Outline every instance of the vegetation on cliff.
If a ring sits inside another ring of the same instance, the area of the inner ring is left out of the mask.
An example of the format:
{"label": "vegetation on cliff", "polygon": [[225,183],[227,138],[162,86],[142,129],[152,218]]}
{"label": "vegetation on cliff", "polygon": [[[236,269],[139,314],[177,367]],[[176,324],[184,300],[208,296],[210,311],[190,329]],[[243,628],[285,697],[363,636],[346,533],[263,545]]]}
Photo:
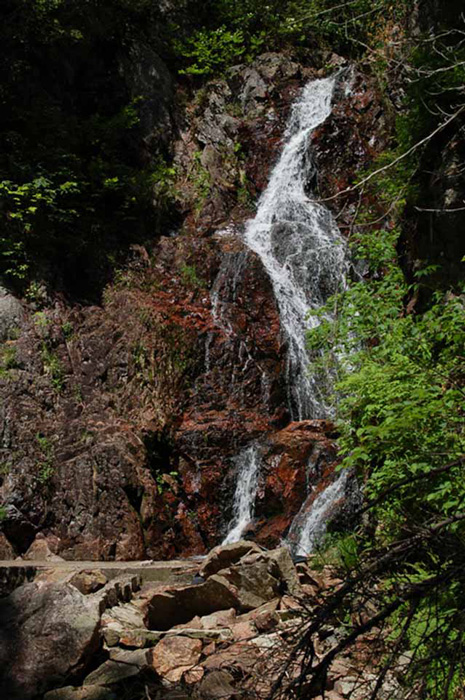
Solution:
{"label": "vegetation on cliff", "polygon": [[[442,259],[433,250],[422,259],[406,259],[406,239],[422,235],[418,220],[424,210],[429,212],[431,237],[441,235],[441,225],[448,216],[449,231],[459,240],[463,182],[456,170],[452,179],[444,175],[444,162],[463,140],[463,31],[456,27],[434,25],[434,31],[400,42],[399,55],[409,59],[400,82],[406,91],[391,149],[351,189],[360,195],[352,223],[350,241],[355,267],[354,281],[321,311],[322,323],[308,338],[312,349],[324,353],[314,364],[328,363],[338,375],[337,407],[340,430],[341,468],[353,468],[359,475],[365,494],[364,516],[356,533],[335,540],[347,568],[345,589],[325,601],[319,612],[321,621],[338,610],[353,617],[340,644],[340,651],[363,633],[375,628],[378,639],[388,638],[385,661],[379,668],[377,695],[386,677],[406,655],[397,675],[421,698],[461,698],[464,676],[463,655],[464,631],[463,624],[465,569],[464,489],[465,439],[465,301],[462,274],[456,272],[458,260],[449,260],[443,240]],[[303,674],[312,687],[321,682],[331,658],[316,661],[312,653]],[[361,599],[370,602],[372,613],[355,622]],[[442,175],[446,196],[434,198],[434,189]],[[318,625],[317,621],[307,632],[307,644]],[[328,321],[327,311],[335,313],[334,321]]]}

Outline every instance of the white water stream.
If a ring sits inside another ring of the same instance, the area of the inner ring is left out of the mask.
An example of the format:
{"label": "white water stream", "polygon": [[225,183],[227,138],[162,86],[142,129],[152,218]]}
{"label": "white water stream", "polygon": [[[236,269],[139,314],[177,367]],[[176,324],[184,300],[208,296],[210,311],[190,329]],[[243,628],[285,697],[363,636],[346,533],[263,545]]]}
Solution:
{"label": "white water stream", "polygon": [[238,475],[236,489],[234,498],[233,517],[229,527],[229,531],[222,544],[229,544],[238,541],[241,537],[245,529],[252,519],[254,514],[254,504],[258,485],[259,467],[260,464],[259,453],[256,445],[252,445],[243,451],[237,458],[238,464]]}
{"label": "white water stream", "polygon": [[[318,383],[308,372],[310,361],[306,346],[306,332],[320,322],[317,317],[309,315],[309,311],[319,309],[329,297],[344,286],[347,261],[345,246],[331,213],[321,204],[310,197],[310,184],[316,174],[309,147],[312,133],[330,114],[336,77],[310,81],[293,106],[285,133],[282,152],[271,174],[269,184],[259,200],[256,217],[247,223],[244,239],[248,247],[258,254],[271,280],[280,315],[281,327],[288,344],[287,361],[288,407],[294,420],[327,417],[329,411]],[[229,543],[239,539],[252,518],[258,483],[259,457],[255,447],[250,447],[242,454],[234,503],[234,516],[224,543]],[[321,527],[312,521],[316,518],[324,518],[325,510],[317,504],[318,498],[311,511],[316,513],[302,529],[302,550],[313,542],[313,533]],[[328,489],[327,500],[337,496],[336,492]]]}
{"label": "white water stream", "polygon": [[337,501],[343,497],[348,477],[348,472],[344,471],[319,494],[311,505],[307,505],[311,495],[307,498],[293,522],[286,541],[294,554],[305,556],[313,551],[326,532],[327,524],[333,508]]}
{"label": "white water stream", "polygon": [[327,299],[345,285],[346,259],[345,245],[332,216],[327,208],[311,199],[308,193],[309,183],[316,175],[309,144],[313,130],[327,119],[331,112],[331,105],[336,79],[333,77],[309,82],[293,106],[284,137],[284,145],[281,155],[272,172],[269,183],[259,202],[256,217],[248,223],[245,233],[247,246],[258,254],[271,279],[280,314],[281,327],[288,341],[287,382],[291,415],[294,420],[327,417],[329,412],[318,384],[308,371],[310,360],[306,346],[306,332],[319,323],[318,318],[309,316],[309,311],[319,309]]}

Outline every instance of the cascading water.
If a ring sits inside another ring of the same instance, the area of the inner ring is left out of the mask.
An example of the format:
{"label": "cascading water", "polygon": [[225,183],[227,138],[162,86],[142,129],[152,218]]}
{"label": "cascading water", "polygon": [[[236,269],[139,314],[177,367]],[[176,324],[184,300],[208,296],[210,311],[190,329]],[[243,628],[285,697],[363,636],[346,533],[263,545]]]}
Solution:
{"label": "cascading water", "polygon": [[335,505],[344,495],[349,472],[344,471],[318,495],[311,505],[307,503],[312,495],[307,498],[293,522],[287,538],[287,542],[294,554],[304,556],[312,552],[324,535],[326,531],[328,519]]}
{"label": "cascading water", "polygon": [[[316,174],[309,149],[312,133],[330,114],[336,77],[309,82],[293,106],[284,137],[284,144],[281,155],[272,172],[268,186],[260,198],[255,218],[247,223],[244,238],[246,245],[259,256],[270,278],[279,310],[282,330],[288,343],[287,368],[288,404],[293,420],[326,417],[329,411],[317,382],[308,372],[310,361],[306,346],[306,332],[319,323],[318,318],[309,315],[309,311],[321,308],[327,299],[345,285],[346,259],[345,246],[330,211],[312,199],[309,192],[311,182]],[[234,502],[235,516],[224,543],[237,540],[252,517],[258,482],[259,458],[255,448],[249,448],[238,474],[238,482]],[[311,533],[318,529],[312,520],[302,530]],[[318,508],[314,518],[324,517],[324,509]]]}
{"label": "cascading water", "polygon": [[285,134],[285,143],[280,157],[272,172],[268,186],[260,199],[256,217],[248,223],[245,233],[245,240],[248,246],[258,254],[271,279],[280,314],[281,325],[288,342],[287,382],[289,389],[289,406],[292,418],[297,420],[328,416],[328,411],[316,381],[307,373],[310,361],[306,346],[306,331],[320,322],[308,312],[320,308],[328,298],[344,285],[346,266],[345,246],[330,212],[322,205],[312,200],[307,193],[309,184],[316,174],[309,150],[309,144],[313,130],[331,114],[331,104],[336,77],[312,81],[305,88],[293,107]]}
{"label": "cascading water", "polygon": [[228,544],[238,541],[249,523],[251,522],[254,512],[254,505],[258,482],[259,468],[260,461],[259,456],[259,451],[256,445],[252,445],[243,451],[237,459],[238,465],[238,477],[234,499],[233,514],[233,518],[229,526],[228,533],[222,544]]}

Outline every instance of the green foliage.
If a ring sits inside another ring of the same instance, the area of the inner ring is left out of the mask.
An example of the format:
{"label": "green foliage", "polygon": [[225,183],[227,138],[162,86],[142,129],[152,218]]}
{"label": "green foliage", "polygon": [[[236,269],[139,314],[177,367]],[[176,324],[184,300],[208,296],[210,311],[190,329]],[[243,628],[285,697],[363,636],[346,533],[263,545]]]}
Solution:
{"label": "green foliage", "polygon": [[19,365],[17,359],[17,351],[14,345],[7,344],[3,344],[0,348],[0,377],[7,377],[10,370],[19,368]]}
{"label": "green foliage", "polygon": [[[343,466],[368,471],[367,496],[374,498],[396,481],[420,474],[425,476],[424,481],[407,486],[377,507],[378,515],[384,522],[385,534],[402,529],[406,520],[417,517],[448,516],[457,510],[465,497],[462,469],[458,466],[440,477],[426,478],[436,468],[453,461],[465,453],[465,427],[463,409],[465,370],[465,306],[463,297],[445,297],[438,294],[432,307],[421,318],[387,316],[382,324],[384,337],[379,344],[359,352],[356,360],[357,370],[347,375],[338,387],[344,398],[340,405],[342,424],[341,450],[345,456]],[[370,335],[379,338],[377,329],[371,327]]]}
{"label": "green foliage", "polygon": [[54,454],[54,449],[53,444],[50,439],[43,435],[37,433],[36,438],[40,450],[42,454],[42,458],[37,465],[37,478],[40,484],[45,485],[49,483],[55,471],[53,464]]}
{"label": "green foliage", "polygon": [[171,471],[167,473],[158,469],[154,471],[154,476],[157,487],[157,491],[159,495],[163,495],[167,490],[173,491],[173,480],[177,480],[179,477],[179,473],[176,471]]}
{"label": "green foliage", "polygon": [[336,3],[332,0],[240,0],[232,3],[227,0],[211,0],[205,3],[203,12],[197,13],[197,22],[190,32],[183,33],[178,26],[172,28],[174,38],[173,45],[181,61],[180,73],[204,76],[219,74],[232,65],[250,61],[263,51],[290,48],[294,51],[301,49],[314,49],[316,45],[356,57],[365,51],[364,43],[389,19],[399,22],[410,8],[406,0],[394,3],[389,0],[350,0],[345,3]]}
{"label": "green foliage", "polygon": [[183,284],[187,287],[191,289],[199,289],[205,287],[205,283],[203,279],[198,275],[195,265],[191,265],[186,263],[181,266],[180,271]]}
{"label": "green foliage", "polygon": [[198,75],[209,75],[220,72],[225,68],[235,63],[239,63],[244,52],[244,37],[241,30],[229,31],[224,25],[214,30],[199,29],[183,43],[179,41],[176,45],[179,55],[188,60],[188,67],[179,73]]}
{"label": "green foliage", "polygon": [[66,340],[70,340],[73,335],[73,331],[74,331],[72,323],[68,321],[67,321],[62,324],[62,328],[63,334]]}
{"label": "green foliage", "polygon": [[[361,174],[358,182],[364,182],[361,203],[351,227],[350,247],[358,272],[346,290],[332,298],[319,313],[321,324],[310,333],[308,343],[315,360],[312,371],[337,376],[335,397],[340,434],[341,468],[357,472],[369,511],[355,536],[355,558],[340,551],[345,547],[346,535],[328,537],[326,558],[351,570],[372,569],[376,557],[399,551],[395,567],[380,569],[376,584],[383,604],[402,599],[400,592],[418,587],[418,598],[409,598],[389,620],[392,643],[414,659],[403,675],[406,687],[422,688],[421,697],[451,699],[460,696],[459,688],[463,688],[464,669],[459,661],[463,648],[465,504],[464,458],[465,448],[465,288],[439,288],[441,258],[433,252],[429,260],[418,261],[407,282],[399,257],[406,234],[405,213],[413,218],[414,207],[431,187],[432,170],[442,165],[433,153],[460,136],[464,121],[461,116],[444,131],[400,159],[458,109],[457,95],[463,90],[465,53],[460,31],[446,31],[415,39],[413,53],[402,47],[408,80],[404,108],[396,120],[395,139],[369,171]],[[376,59],[375,70],[380,72],[380,59]]]}
{"label": "green foliage", "polygon": [[46,342],[42,343],[41,355],[45,373],[49,376],[53,387],[57,392],[61,392],[64,388],[65,382],[65,375],[63,367],[58,357],[48,346]]}
{"label": "green foliage", "polygon": [[209,171],[202,165],[201,159],[202,151],[195,151],[192,160],[192,168],[189,174],[189,180],[194,191],[193,196],[195,213],[199,215],[211,191],[212,183]]}

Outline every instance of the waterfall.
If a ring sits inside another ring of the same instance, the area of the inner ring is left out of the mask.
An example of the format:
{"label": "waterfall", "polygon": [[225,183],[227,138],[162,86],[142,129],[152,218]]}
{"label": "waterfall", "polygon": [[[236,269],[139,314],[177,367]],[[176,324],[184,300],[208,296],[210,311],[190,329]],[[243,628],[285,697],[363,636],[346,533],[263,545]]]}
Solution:
{"label": "waterfall", "polygon": [[332,77],[309,82],[293,106],[284,137],[284,144],[281,155],[272,172],[268,186],[260,198],[256,217],[247,224],[245,234],[246,245],[258,254],[271,279],[280,314],[281,326],[288,342],[287,375],[289,406],[293,419],[299,420],[310,417],[326,417],[328,413],[320,388],[308,372],[310,360],[306,347],[306,331],[319,323],[318,319],[309,315],[309,311],[319,309],[330,296],[344,285],[346,265],[345,246],[330,212],[322,205],[312,200],[307,192],[309,183],[315,178],[316,174],[309,150],[309,144],[313,130],[330,115],[332,98],[336,79]]}
{"label": "waterfall", "polygon": [[241,455],[237,458],[238,466],[238,475],[233,508],[233,518],[229,526],[228,533],[222,544],[228,544],[238,541],[247,526],[252,520],[254,513],[254,505],[258,483],[259,469],[259,452],[256,445],[252,445],[245,449]]}
{"label": "waterfall", "polygon": [[[308,312],[321,308],[328,298],[344,286],[346,267],[345,246],[330,211],[310,197],[310,185],[317,177],[310,149],[310,143],[313,131],[330,115],[336,76],[309,82],[293,105],[284,136],[282,152],[272,171],[269,182],[259,201],[255,218],[247,223],[244,235],[245,244],[259,256],[270,278],[280,314],[281,327],[288,344],[286,373],[289,409],[293,420],[326,417],[329,411],[318,383],[309,373],[310,358],[306,346],[306,332],[320,322]],[[258,482],[259,458],[255,447],[250,447],[243,455],[238,473],[234,505],[234,517],[224,543],[229,543],[238,539],[252,518]],[[325,526],[322,519],[326,512],[322,501],[302,530],[302,547]]]}
{"label": "waterfall", "polygon": [[326,532],[328,519],[336,503],[344,496],[348,475],[348,471],[344,471],[321,492],[311,504],[309,504],[312,494],[307,498],[293,522],[287,539],[287,543],[295,554],[304,556],[313,551]]}

